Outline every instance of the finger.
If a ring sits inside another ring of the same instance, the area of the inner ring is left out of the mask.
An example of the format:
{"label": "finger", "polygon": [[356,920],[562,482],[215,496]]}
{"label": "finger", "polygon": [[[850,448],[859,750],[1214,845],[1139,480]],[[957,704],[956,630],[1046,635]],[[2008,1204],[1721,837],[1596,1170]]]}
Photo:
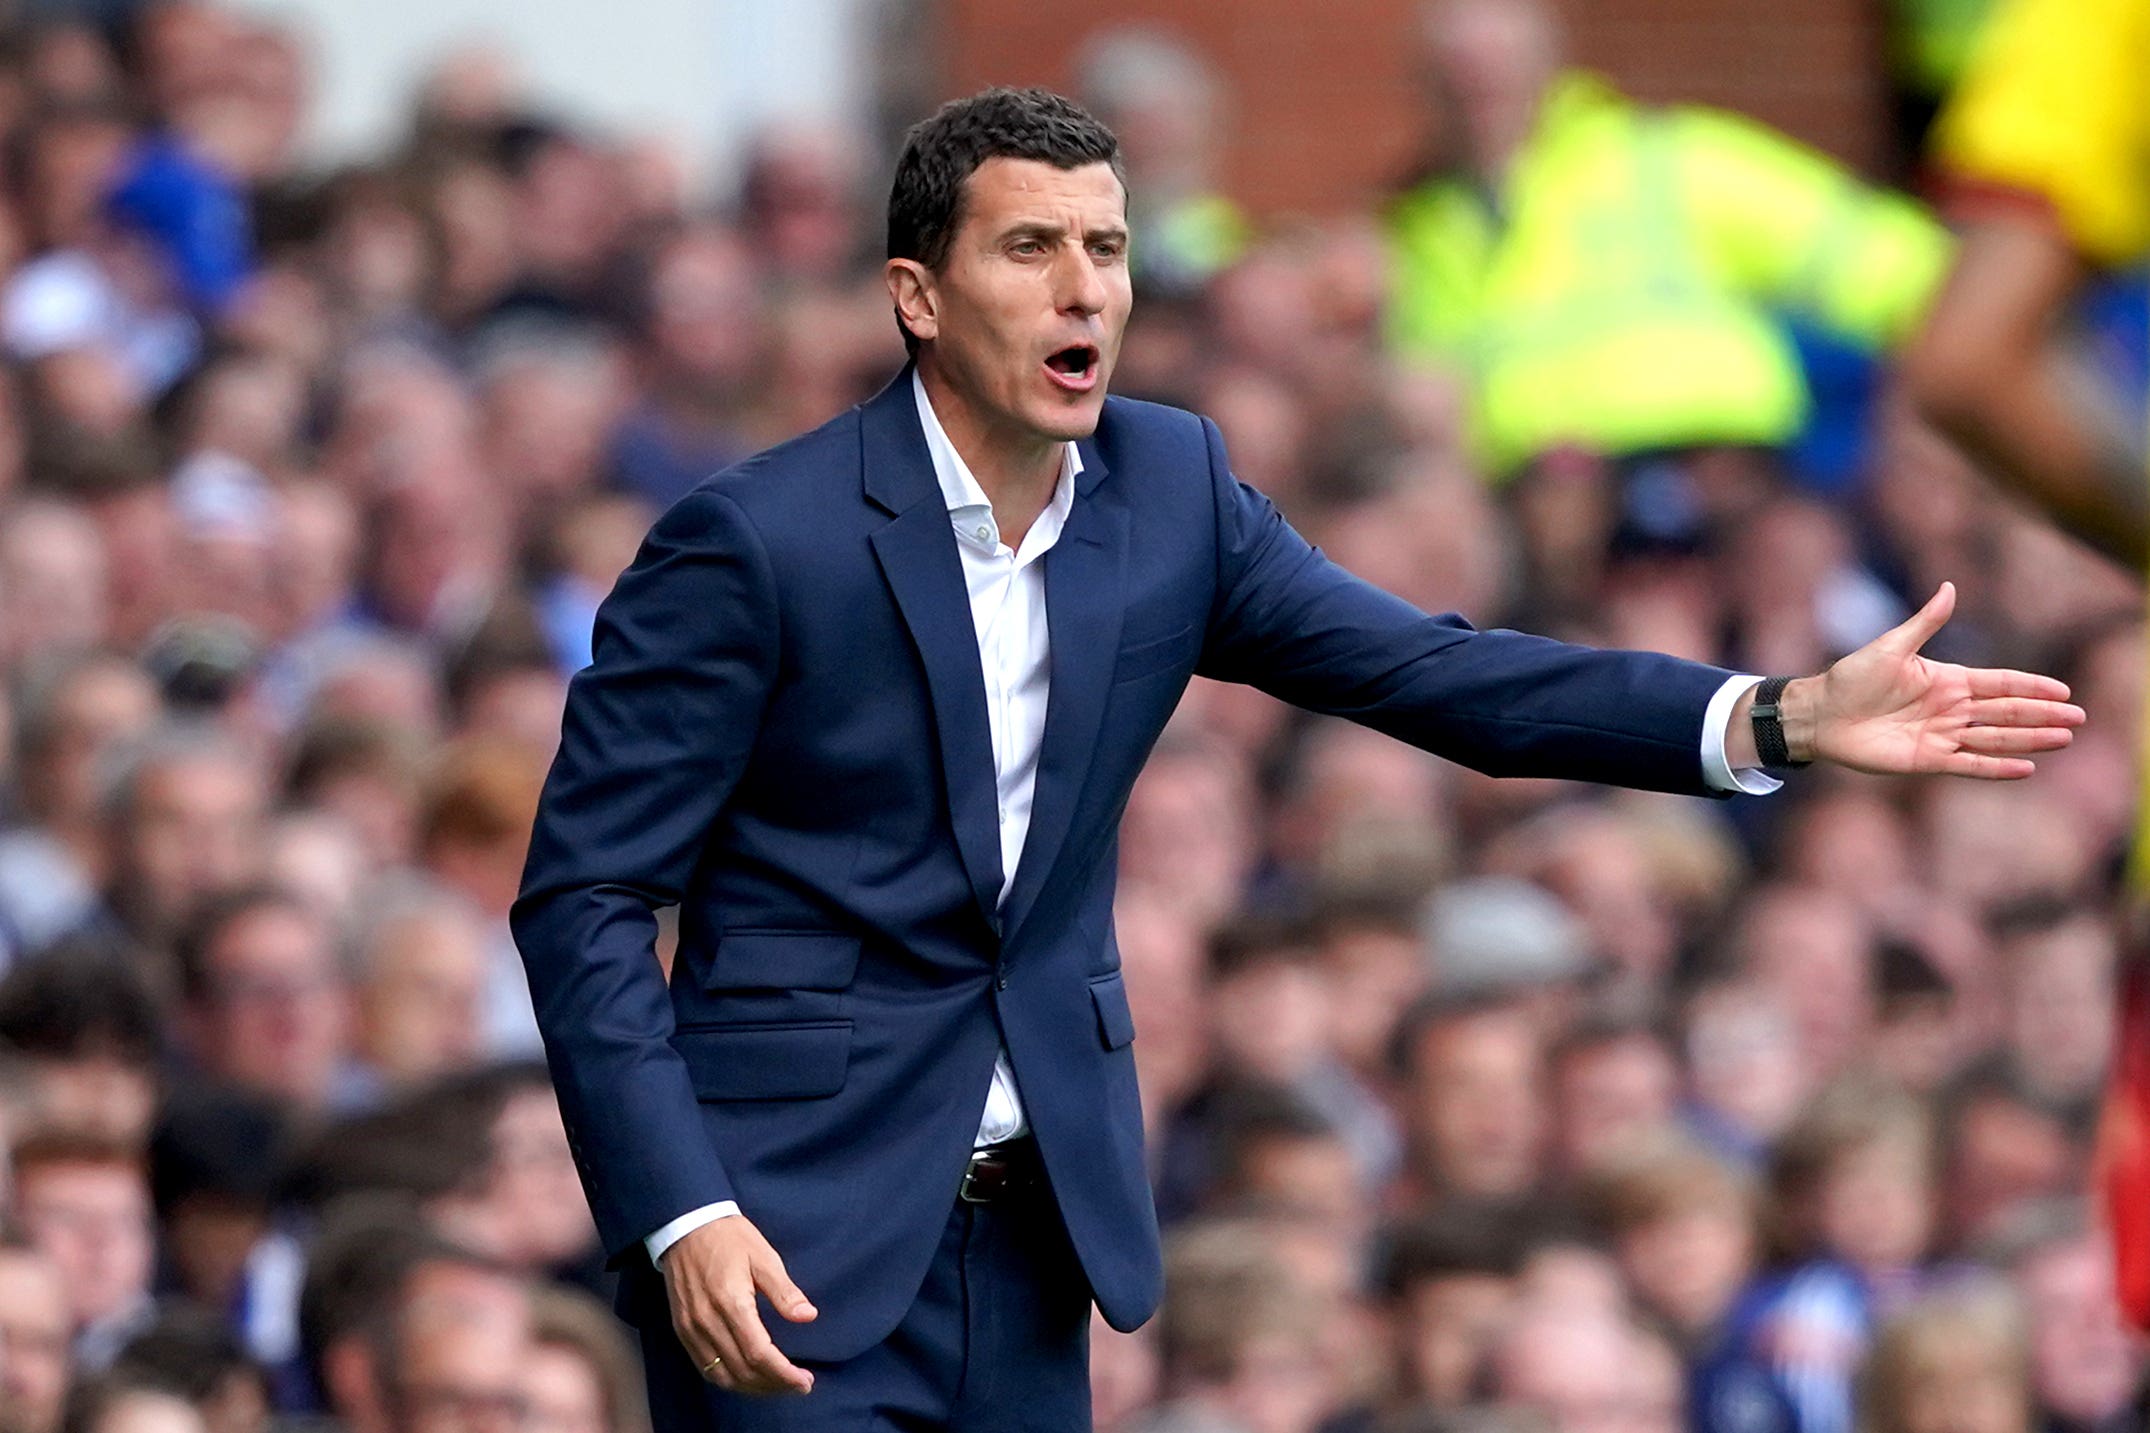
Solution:
{"label": "finger", "polygon": [[1929,601],[1906,621],[1877,639],[1876,645],[1886,650],[1906,655],[1916,653],[1947,621],[1953,612],[1956,596],[1952,582],[1943,582]]}
{"label": "finger", "polygon": [[1946,774],[1989,780],[2019,780],[2033,775],[2036,767],[2032,761],[2020,757],[1992,756],[1965,751],[1959,751],[1947,757],[1940,770]]}
{"label": "finger", "polygon": [[805,1393],[811,1391],[814,1379],[809,1372],[792,1364],[770,1339],[750,1289],[743,1299],[726,1305],[724,1311],[728,1327],[739,1348],[743,1378],[753,1386],[753,1391],[771,1393],[789,1390]]}
{"label": "finger", "polygon": [[772,1250],[753,1264],[755,1285],[780,1315],[792,1322],[808,1322],[818,1317],[818,1310],[789,1277],[781,1258]]}
{"label": "finger", "polygon": [[2087,718],[2083,708],[2064,702],[2022,697],[1996,697],[1972,700],[1962,709],[1968,719],[1981,725],[1995,727],[2033,727],[2070,728],[2082,725]]}
{"label": "finger", "polygon": [[1965,669],[1971,695],[1980,698],[2007,697],[2025,697],[2064,702],[2072,695],[2066,684],[2052,677],[2008,669]]}
{"label": "finger", "polygon": [[1976,726],[1964,729],[1957,738],[1961,750],[1987,755],[2019,755],[2057,750],[2070,745],[2073,731],[2063,727]]}
{"label": "finger", "polygon": [[710,1306],[698,1312],[686,1329],[680,1330],[682,1342],[702,1379],[729,1392],[740,1392],[744,1363],[735,1340],[714,1307]]}

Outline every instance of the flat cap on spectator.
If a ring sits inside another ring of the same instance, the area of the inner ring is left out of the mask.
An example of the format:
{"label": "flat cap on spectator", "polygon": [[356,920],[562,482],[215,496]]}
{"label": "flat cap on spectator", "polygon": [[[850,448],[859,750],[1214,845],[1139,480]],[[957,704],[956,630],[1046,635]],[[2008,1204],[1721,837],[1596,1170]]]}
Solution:
{"label": "flat cap on spectator", "polygon": [[1499,990],[1560,983],[1582,978],[1596,969],[1581,923],[1553,896],[1530,882],[1504,877],[1484,877],[1451,884],[1435,897],[1422,928],[1426,955],[1435,988],[1444,993]]}

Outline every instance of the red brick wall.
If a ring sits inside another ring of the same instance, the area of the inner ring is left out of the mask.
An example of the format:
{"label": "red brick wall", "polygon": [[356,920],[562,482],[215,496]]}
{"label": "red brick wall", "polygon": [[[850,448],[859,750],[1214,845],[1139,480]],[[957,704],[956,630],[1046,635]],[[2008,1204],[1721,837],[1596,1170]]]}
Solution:
{"label": "red brick wall", "polygon": [[[1227,76],[1234,107],[1225,178],[1228,189],[1260,213],[1331,212],[1361,205],[1408,162],[1414,146],[1413,68],[1416,0],[1087,0],[1079,7],[1014,0],[934,0],[944,94],[960,94],[990,83],[1072,85],[1072,55],[1093,30],[1134,20],[1154,24],[1195,43]],[[1564,0],[1577,59],[1611,74],[1630,92],[1649,99],[1699,101],[1743,110],[1868,169],[1882,157],[1883,100],[1875,56],[1872,0]]]}

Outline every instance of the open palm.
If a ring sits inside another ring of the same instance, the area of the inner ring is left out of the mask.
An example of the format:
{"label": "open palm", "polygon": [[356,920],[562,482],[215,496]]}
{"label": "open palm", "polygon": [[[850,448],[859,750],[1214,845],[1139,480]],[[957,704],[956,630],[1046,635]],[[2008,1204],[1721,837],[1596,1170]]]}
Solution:
{"label": "open palm", "polygon": [[2019,779],[2033,773],[2032,755],[2066,747],[2085,713],[2067,702],[2069,688],[2051,677],[2004,669],[1977,669],[1923,658],[1918,651],[1947,621],[1956,603],[1954,585],[1944,582],[1933,598],[1906,622],[1837,662],[1822,678],[1813,739],[1816,757],[1862,771],[1893,774],[1940,773],[1987,779]]}

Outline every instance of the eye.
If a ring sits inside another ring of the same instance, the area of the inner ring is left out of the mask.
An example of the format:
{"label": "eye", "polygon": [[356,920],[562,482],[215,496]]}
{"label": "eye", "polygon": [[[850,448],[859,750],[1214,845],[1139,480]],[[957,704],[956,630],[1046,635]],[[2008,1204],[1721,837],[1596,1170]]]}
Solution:
{"label": "eye", "polygon": [[1113,239],[1094,241],[1090,246],[1091,253],[1098,259],[1110,261],[1118,259],[1124,251],[1124,241]]}
{"label": "eye", "polygon": [[1045,247],[1042,241],[1034,237],[1026,237],[1014,240],[1010,245],[1010,252],[1021,257],[1032,257],[1044,252]]}

